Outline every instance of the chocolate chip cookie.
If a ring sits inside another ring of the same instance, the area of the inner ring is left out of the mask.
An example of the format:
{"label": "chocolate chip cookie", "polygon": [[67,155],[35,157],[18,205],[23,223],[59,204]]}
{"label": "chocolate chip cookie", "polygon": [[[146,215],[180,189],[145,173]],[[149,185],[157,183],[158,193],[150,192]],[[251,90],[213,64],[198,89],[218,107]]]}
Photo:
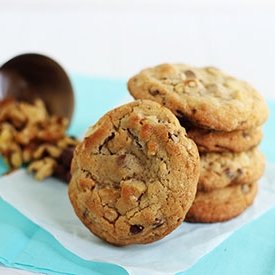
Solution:
{"label": "chocolate chip cookie", "polygon": [[76,147],[71,168],[72,177],[69,186],[69,198],[78,217],[95,235],[108,242],[118,246],[133,244],[143,244],[156,241],[164,237],[181,224],[195,197],[200,168],[198,149],[194,142],[188,138],[184,129],[170,110],[155,102],[147,100],[137,100],[112,110],[107,113],[93,126],[89,129],[83,141]]}
{"label": "chocolate chip cookie", "polygon": [[132,77],[128,82],[128,88],[132,96],[136,99],[150,99],[156,101],[170,109],[180,120],[197,127],[222,131],[244,130],[254,128],[262,124],[268,118],[268,109],[266,103],[258,92],[249,84],[226,74],[220,70],[212,67],[197,68],[182,64],[162,64],[155,67],[144,69],[138,74]]}
{"label": "chocolate chip cookie", "polygon": [[201,169],[199,181],[198,186],[198,190],[203,191],[209,191],[215,189],[222,188],[228,185],[233,184],[240,184],[257,181],[264,173],[265,165],[265,158],[262,152],[256,147],[248,151],[237,153],[227,152],[221,153],[217,153],[213,152],[203,153],[200,155]]}
{"label": "chocolate chip cookie", "polygon": [[254,129],[241,130],[237,130],[229,132],[222,131],[218,131],[194,127],[187,129],[188,136],[195,141],[198,147],[199,152],[238,152],[247,151],[256,146],[261,142],[263,135],[262,125]]}
{"label": "chocolate chip cookie", "polygon": [[214,190],[210,192],[197,192],[196,197],[189,211],[186,216],[185,220],[189,222],[202,223],[210,223],[226,221],[231,219],[241,214],[253,203],[257,193],[258,189],[258,183],[249,183],[251,184],[229,186],[221,189]]}

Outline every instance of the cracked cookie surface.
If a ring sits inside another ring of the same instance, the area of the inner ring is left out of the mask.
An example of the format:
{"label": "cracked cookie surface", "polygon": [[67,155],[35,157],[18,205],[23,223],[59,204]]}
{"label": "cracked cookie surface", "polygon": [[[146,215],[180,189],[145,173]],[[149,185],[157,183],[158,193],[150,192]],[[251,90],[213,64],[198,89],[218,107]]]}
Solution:
{"label": "cracked cookie surface", "polygon": [[262,97],[252,86],[245,82],[228,75],[213,67],[196,68],[183,64],[162,64],[157,66],[143,70],[128,81],[128,88],[130,92],[135,99],[148,99],[156,101],[167,107],[178,117],[188,123],[203,128],[227,131],[250,129],[260,125],[268,118],[268,109],[266,104]]}
{"label": "cracked cookie surface", "polygon": [[107,242],[120,246],[132,244],[140,244],[154,242],[164,237],[181,224],[195,197],[200,166],[198,150],[194,142],[186,136],[185,128],[181,127],[177,119],[170,110],[153,101],[145,100],[138,100],[119,107],[106,113],[97,123],[88,130],[84,139],[75,149],[71,170],[72,178],[69,185],[69,197],[77,215],[84,224],[96,235]]}

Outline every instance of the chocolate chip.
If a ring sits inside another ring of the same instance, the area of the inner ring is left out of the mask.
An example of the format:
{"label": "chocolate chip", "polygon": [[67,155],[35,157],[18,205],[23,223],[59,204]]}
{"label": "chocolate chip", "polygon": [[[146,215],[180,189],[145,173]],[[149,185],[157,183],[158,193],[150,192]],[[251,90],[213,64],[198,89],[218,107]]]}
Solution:
{"label": "chocolate chip", "polygon": [[235,178],[235,174],[228,168],[225,168],[227,169],[223,169],[225,170],[223,171],[229,179],[234,179]]}
{"label": "chocolate chip", "polygon": [[133,234],[137,234],[142,232],[144,228],[142,225],[138,225],[134,224],[136,225],[131,225],[130,228],[130,232]]}
{"label": "chocolate chip", "polygon": [[196,74],[192,71],[191,70],[187,70],[186,72],[185,70],[185,75],[189,78],[196,78]]}
{"label": "chocolate chip", "polygon": [[71,178],[70,168],[73,155],[75,148],[75,146],[69,146],[64,149],[63,150],[60,156],[57,160],[58,164],[55,168],[53,175],[57,178],[58,178],[67,183],[69,183]]}
{"label": "chocolate chip", "polygon": [[119,156],[118,157],[116,161],[118,166],[123,166],[125,164],[126,154],[123,154]]}
{"label": "chocolate chip", "polygon": [[159,90],[150,90],[149,92],[152,96],[156,96],[160,94]]}
{"label": "chocolate chip", "polygon": [[164,223],[164,221],[160,218],[155,218],[155,223],[153,223],[152,227],[153,225],[153,229],[155,229],[163,225]]}
{"label": "chocolate chip", "polygon": [[246,121],[240,121],[239,120],[238,125],[243,125]]}
{"label": "chocolate chip", "polygon": [[65,148],[62,152],[60,156],[60,161],[64,166],[69,168],[71,166],[71,162],[73,157],[75,146],[69,146]]}
{"label": "chocolate chip", "polygon": [[242,134],[243,138],[247,138],[246,139],[250,138],[250,134],[246,132],[242,132],[244,133]]}
{"label": "chocolate chip", "polygon": [[87,217],[89,213],[89,211],[86,207],[85,210],[83,213],[83,218],[87,218]]}
{"label": "chocolate chip", "polygon": [[237,169],[237,173],[240,177],[243,173],[243,170],[239,168]]}
{"label": "chocolate chip", "polygon": [[70,168],[69,170],[69,168],[62,165],[58,164],[55,168],[53,175],[55,177],[67,183],[69,183],[71,178]]}

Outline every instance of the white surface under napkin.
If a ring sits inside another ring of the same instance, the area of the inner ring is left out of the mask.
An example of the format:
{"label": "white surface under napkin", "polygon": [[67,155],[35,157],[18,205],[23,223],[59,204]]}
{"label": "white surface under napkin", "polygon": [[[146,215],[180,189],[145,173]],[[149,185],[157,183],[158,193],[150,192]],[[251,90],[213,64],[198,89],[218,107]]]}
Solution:
{"label": "white surface under napkin", "polygon": [[[259,182],[259,192],[253,205],[238,217],[227,222],[211,224],[194,224],[184,223],[169,235],[160,241],[151,244],[143,245],[135,245],[124,247],[117,247],[107,244],[96,237],[86,229],[76,216],[70,204],[67,193],[67,185],[55,179],[50,178],[41,182],[34,181],[33,176],[28,174],[26,170],[20,170],[0,179],[0,194],[2,198],[12,205],[28,218],[49,232],[66,248],[77,255],[87,260],[112,263],[122,266],[132,275],[151,274],[151,275],[162,274],[173,274],[184,270],[190,267],[203,256],[212,250],[237,229],[243,225],[258,217],[275,205],[275,164],[268,164],[266,170],[265,174]],[[165,261],[162,259],[165,255]]]}

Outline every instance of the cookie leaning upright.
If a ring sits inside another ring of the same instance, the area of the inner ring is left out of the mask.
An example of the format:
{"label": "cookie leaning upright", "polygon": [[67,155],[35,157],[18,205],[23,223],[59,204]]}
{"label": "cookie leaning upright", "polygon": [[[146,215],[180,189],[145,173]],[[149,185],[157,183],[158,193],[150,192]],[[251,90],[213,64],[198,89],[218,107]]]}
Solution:
{"label": "cookie leaning upright", "polygon": [[155,102],[147,100],[138,100],[119,107],[107,113],[93,126],[89,129],[83,142],[76,147],[71,169],[72,177],[69,187],[69,197],[77,215],[84,224],[96,235],[106,241],[119,246],[133,244],[154,242],[162,238],[171,232],[182,223],[195,197],[200,168],[198,151],[194,142],[186,136],[186,132],[171,111]]}
{"label": "cookie leaning upright", "polygon": [[252,86],[245,82],[237,79],[224,73],[218,69],[211,67],[198,68],[189,66],[184,64],[162,64],[154,67],[145,69],[128,81],[128,88],[130,92],[135,99],[150,99],[158,102],[167,107],[178,117],[190,123],[194,126],[222,131],[228,131],[248,129],[254,128],[262,124],[268,118],[268,109],[264,100],[261,96]]}

